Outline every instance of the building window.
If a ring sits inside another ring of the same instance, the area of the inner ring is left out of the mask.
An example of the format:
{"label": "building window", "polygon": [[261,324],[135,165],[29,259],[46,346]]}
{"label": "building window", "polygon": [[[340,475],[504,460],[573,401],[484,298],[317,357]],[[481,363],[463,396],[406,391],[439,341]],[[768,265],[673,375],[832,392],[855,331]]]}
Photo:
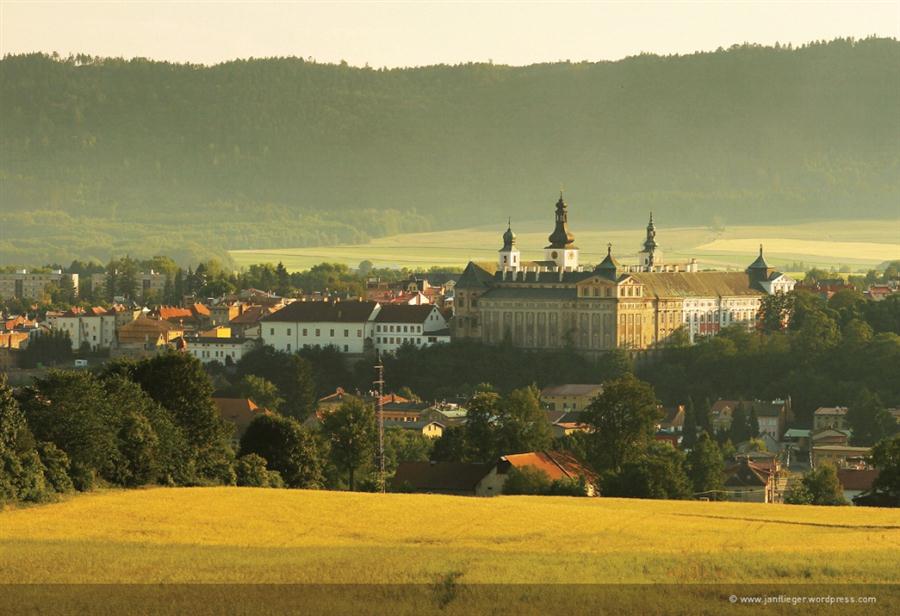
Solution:
{"label": "building window", "polygon": [[335,330],[334,329],[330,329],[330,337],[334,338],[335,332],[334,334]]}
{"label": "building window", "polygon": [[348,345],[345,344],[344,347],[344,352],[348,352],[348,349],[349,351]]}
{"label": "building window", "polygon": [[349,337],[349,330],[345,329],[343,334],[345,338],[348,337]]}
{"label": "building window", "polygon": [[291,328],[287,328],[287,334],[288,336],[292,335],[292,330]]}
{"label": "building window", "polygon": [[305,328],[302,330],[302,334],[305,338],[308,334],[308,332],[307,328]]}
{"label": "building window", "polygon": [[289,353],[291,350],[291,344],[289,343],[287,343],[286,348],[286,349]]}
{"label": "building window", "polygon": [[358,329],[357,332],[357,337],[360,338],[362,337],[362,333],[363,331],[362,329]]}
{"label": "building window", "polygon": [[274,328],[270,328],[270,335],[273,336],[275,335],[275,331]]}
{"label": "building window", "polygon": [[317,328],[315,331],[315,333],[316,337],[320,337],[320,329]]}

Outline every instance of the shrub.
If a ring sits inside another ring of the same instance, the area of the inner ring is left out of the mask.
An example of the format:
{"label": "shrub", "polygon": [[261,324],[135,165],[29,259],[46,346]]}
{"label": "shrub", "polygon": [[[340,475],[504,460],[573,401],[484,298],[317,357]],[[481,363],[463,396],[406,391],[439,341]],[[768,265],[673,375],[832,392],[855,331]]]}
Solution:
{"label": "shrub", "polygon": [[65,452],[52,443],[48,442],[42,442],[38,444],[38,452],[44,468],[44,476],[47,482],[55,492],[60,493],[70,492],[75,489],[69,474],[70,468],[70,462],[68,457]]}

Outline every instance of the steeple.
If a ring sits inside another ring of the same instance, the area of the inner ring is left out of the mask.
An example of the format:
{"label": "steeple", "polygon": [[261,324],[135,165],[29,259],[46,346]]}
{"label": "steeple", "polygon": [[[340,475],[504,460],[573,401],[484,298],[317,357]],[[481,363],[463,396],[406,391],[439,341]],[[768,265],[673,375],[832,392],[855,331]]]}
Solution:
{"label": "steeple", "polygon": [[647,251],[652,252],[657,246],[655,239],[656,232],[655,227],[653,220],[652,210],[650,214],[649,222],[646,229],[646,238],[644,244],[644,249]]}
{"label": "steeple", "polygon": [[642,249],[639,253],[640,260],[643,271],[653,271],[654,267],[662,263],[662,253],[655,239],[656,234],[655,225],[653,221],[653,215],[651,210],[648,224],[646,228],[646,234]]}
{"label": "steeple", "polygon": [[616,280],[619,267],[619,264],[613,256],[611,252],[612,244],[608,243],[608,251],[606,256],[602,262],[595,267],[594,271],[599,274],[609,279]]}
{"label": "steeple", "polygon": [[508,225],[507,229],[503,234],[503,247],[499,250],[498,261],[498,268],[500,271],[509,270],[517,271],[521,263],[520,253],[516,245],[516,237],[511,228],[511,219],[508,219]]}
{"label": "steeple", "polygon": [[560,195],[556,204],[555,221],[555,228],[548,238],[550,242],[549,248],[564,249],[573,247],[574,237],[567,227],[567,205],[564,200],[562,191],[560,191]]}
{"label": "steeple", "polygon": [[755,261],[749,266],[746,271],[749,275],[751,283],[760,283],[766,280],[774,270],[769,267],[763,255],[763,245],[760,243],[759,250],[759,254]]}
{"label": "steeple", "polygon": [[567,227],[567,206],[563,198],[563,194],[561,189],[559,199],[556,204],[555,217],[555,228],[548,238],[550,243],[545,249],[545,261],[552,261],[560,271],[575,271],[578,267],[578,250],[574,243],[574,237]]}

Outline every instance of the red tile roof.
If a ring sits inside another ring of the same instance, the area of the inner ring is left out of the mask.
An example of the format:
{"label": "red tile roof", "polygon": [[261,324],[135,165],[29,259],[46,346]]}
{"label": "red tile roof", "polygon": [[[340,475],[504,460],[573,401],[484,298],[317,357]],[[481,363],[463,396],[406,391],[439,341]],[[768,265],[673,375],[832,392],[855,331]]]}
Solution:
{"label": "red tile roof", "polygon": [[[591,481],[596,481],[597,477],[595,473],[581,463],[572,455],[564,452],[542,451],[502,456],[497,467],[502,467],[506,465],[521,469],[529,465],[545,472],[551,480],[566,479],[572,479],[582,476]],[[505,472],[504,468],[497,468],[499,472]]]}

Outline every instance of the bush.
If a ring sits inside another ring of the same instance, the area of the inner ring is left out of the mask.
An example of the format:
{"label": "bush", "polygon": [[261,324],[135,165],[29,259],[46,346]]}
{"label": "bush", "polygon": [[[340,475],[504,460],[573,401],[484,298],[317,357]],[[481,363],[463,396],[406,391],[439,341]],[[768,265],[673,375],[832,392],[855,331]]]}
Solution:
{"label": "bush", "polygon": [[238,458],[235,465],[236,481],[238,486],[247,487],[265,487],[269,486],[269,473],[266,460],[258,454],[250,453]]}
{"label": "bush", "polygon": [[68,457],[65,452],[52,443],[48,442],[40,442],[37,447],[40,459],[44,469],[44,476],[46,481],[56,493],[64,493],[74,490],[74,486],[69,475],[70,469],[70,462]]}
{"label": "bush", "polygon": [[549,494],[552,483],[549,477],[543,470],[530,466],[526,466],[522,468],[510,467],[507,473],[507,477],[503,487],[503,494],[512,495],[532,495]]}

